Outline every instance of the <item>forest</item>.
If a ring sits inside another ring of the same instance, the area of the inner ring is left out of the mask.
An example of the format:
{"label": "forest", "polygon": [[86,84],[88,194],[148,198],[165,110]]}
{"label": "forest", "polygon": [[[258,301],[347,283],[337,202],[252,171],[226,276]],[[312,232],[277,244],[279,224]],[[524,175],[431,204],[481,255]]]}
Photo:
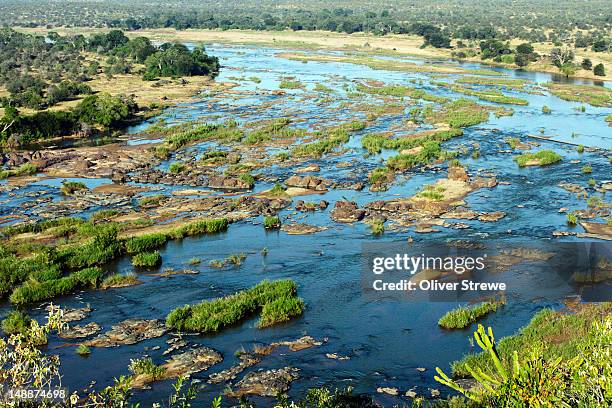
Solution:
{"label": "forest", "polygon": [[404,0],[391,3],[378,1],[346,0],[335,2],[332,7],[326,2],[318,0],[295,2],[288,0],[283,2],[242,0],[228,4],[224,3],[170,0],[165,2],[163,8],[153,7],[146,0],[138,0],[127,3],[116,1],[100,2],[73,0],[62,2],[50,0],[36,1],[31,0],[21,1],[9,0],[0,4],[0,23],[27,27],[46,26],[51,27],[68,26],[111,27],[127,30],[170,27],[181,30],[191,28],[216,29],[289,30],[324,30],[348,33],[365,32],[379,35],[409,33],[418,33],[422,23],[440,28],[435,41],[445,45],[443,38],[470,39],[491,39],[505,40],[516,38],[532,42],[550,41],[558,44],[571,42],[578,48],[591,48],[596,51],[610,50],[610,30],[612,23],[609,2],[602,0],[581,1],[579,8],[570,0],[553,1],[549,0],[521,1],[488,0],[475,2],[431,0],[425,6],[420,2]]}

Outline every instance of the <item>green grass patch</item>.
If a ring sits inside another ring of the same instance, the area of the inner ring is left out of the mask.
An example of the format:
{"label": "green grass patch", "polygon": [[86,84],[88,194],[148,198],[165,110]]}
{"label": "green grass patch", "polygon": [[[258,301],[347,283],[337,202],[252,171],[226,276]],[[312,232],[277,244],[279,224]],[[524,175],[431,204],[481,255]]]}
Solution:
{"label": "green grass patch", "polygon": [[[566,361],[582,354],[585,346],[589,345],[593,338],[592,325],[596,322],[600,322],[608,315],[612,303],[604,303],[582,304],[575,313],[569,312],[556,312],[550,309],[545,309],[537,313],[528,325],[522,328],[517,334],[503,338],[498,342],[496,349],[505,368],[510,370],[513,359],[512,354],[516,352],[520,360],[526,359],[535,348],[542,353],[545,360],[550,361],[556,358],[561,358]],[[480,369],[489,374],[493,374],[494,365],[489,353],[468,354],[461,359],[452,363],[452,372],[454,377],[469,377],[470,374],[466,367],[468,365],[474,370]]]}
{"label": "green grass patch", "polygon": [[264,216],[264,220],[263,222],[264,228],[269,229],[275,229],[280,228],[281,224],[281,219],[277,216]]}
{"label": "green grass patch", "polygon": [[123,274],[116,273],[106,277],[102,282],[103,283],[99,286],[103,289],[114,287],[130,286],[135,285],[141,283],[137,278],[136,274],[133,273]]}
{"label": "green grass patch", "polygon": [[34,164],[29,163],[25,163],[14,169],[0,170],[0,179],[5,179],[10,177],[27,175],[31,175],[36,173],[38,169]]}
{"label": "green grass patch", "polygon": [[132,258],[132,265],[139,267],[154,267],[160,265],[162,261],[161,254],[157,251],[152,252],[146,252],[135,254]]}
{"label": "green grass patch", "polygon": [[443,97],[431,94],[421,89],[400,85],[387,85],[378,87],[368,86],[359,83],[356,87],[356,91],[368,94],[389,96],[398,97],[408,97],[412,99],[421,99],[427,101],[438,103],[443,103],[448,102],[448,98]]}
{"label": "green grass patch", "polygon": [[280,90],[281,89],[300,89],[304,88],[304,86],[301,82],[297,80],[287,79],[282,79],[279,85]]}
{"label": "green grass patch", "polygon": [[553,151],[549,150],[544,150],[534,153],[525,153],[521,155],[515,157],[514,159],[520,167],[524,167],[529,165],[533,165],[544,166],[556,163],[562,160],[562,157],[557,153]]}
{"label": "green grass patch", "polygon": [[40,282],[34,281],[29,281],[15,289],[9,298],[10,302],[19,305],[47,300],[61,295],[65,295],[71,293],[80,288],[93,287],[98,286],[104,273],[100,268],[92,267],[70,274],[67,276],[57,279],[48,280]]}
{"label": "green grass patch", "polygon": [[203,302],[194,306],[187,305],[174,310],[166,317],[166,324],[169,328],[185,332],[199,332],[204,333],[220,331],[224,328],[235,324],[261,311],[261,316],[258,327],[267,327],[290,319],[301,314],[304,308],[303,301],[297,297],[297,286],[292,280],[267,281],[266,280],[253,287],[229,296]]}
{"label": "green grass patch", "polygon": [[187,165],[183,163],[178,162],[174,162],[169,165],[169,172],[175,174],[181,173],[187,171],[188,169]]}
{"label": "green grass patch", "polygon": [[448,329],[461,329],[465,328],[492,312],[496,312],[499,307],[506,303],[503,301],[487,301],[469,306],[461,306],[446,313],[438,322],[439,326]]}
{"label": "green grass patch", "polygon": [[423,190],[416,194],[416,197],[423,198],[434,201],[439,201],[444,199],[444,194],[445,188],[441,186],[435,185],[425,185]]}
{"label": "green grass patch", "polygon": [[86,185],[82,182],[64,181],[60,189],[61,193],[65,195],[72,195],[76,192],[78,191],[87,190],[88,189]]}
{"label": "green grass patch", "polygon": [[348,131],[341,129],[332,130],[329,135],[323,139],[316,142],[305,144],[301,144],[293,148],[290,154],[295,157],[306,157],[319,158],[326,154],[331,153],[336,148],[349,141],[349,136]]}
{"label": "green grass patch", "polygon": [[552,94],[564,100],[586,103],[593,106],[604,107],[612,107],[612,90],[602,86],[578,85],[567,84],[547,83],[546,85]]}
{"label": "green grass patch", "polygon": [[422,111],[422,115],[425,121],[429,123],[445,123],[454,128],[459,128],[471,126],[485,122],[488,120],[491,109],[467,99],[462,98],[446,104],[436,109],[431,105],[426,106]]}
{"label": "green grass patch", "polygon": [[92,353],[91,352],[90,348],[86,345],[85,344],[81,344],[76,348],[75,353],[81,356],[87,356]]}

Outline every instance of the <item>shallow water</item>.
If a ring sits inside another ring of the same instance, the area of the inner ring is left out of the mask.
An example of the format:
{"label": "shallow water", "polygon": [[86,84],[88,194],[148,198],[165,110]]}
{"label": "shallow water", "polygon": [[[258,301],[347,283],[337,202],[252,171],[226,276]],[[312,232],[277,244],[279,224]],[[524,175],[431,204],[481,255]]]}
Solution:
{"label": "shallow water", "polygon": [[[505,211],[508,216],[496,222],[465,221],[471,228],[462,230],[448,228],[434,234],[416,234],[405,228],[374,238],[365,224],[342,225],[328,219],[333,202],[344,198],[362,205],[375,200],[408,197],[447,173],[444,167],[407,172],[386,192],[335,190],[308,199],[324,199],[332,203],[329,210],[306,214],[300,222],[330,227],[325,231],[309,236],[292,236],[282,232],[266,232],[258,219],[232,224],[226,233],[168,243],[161,251],[164,268],[184,269],[189,258],[200,257],[199,275],[152,277],[138,271],[145,284],[123,289],[88,291],[56,300],[64,307],[80,307],[89,303],[95,310],[81,325],[93,320],[106,328],[129,317],[161,318],[178,306],[226,295],[249,287],[265,279],[292,278],[299,284],[299,294],[308,306],[303,316],[286,324],[264,330],[256,329],[256,317],[215,335],[188,336],[188,341],[214,348],[224,355],[223,363],[193,377],[201,379],[236,363],[235,351],[279,340],[291,340],[306,334],[328,340],[323,346],[294,353],[281,350],[264,359],[262,363],[245,371],[291,366],[301,368],[301,378],[292,384],[289,395],[300,398],[309,387],[354,385],[356,392],[375,393],[376,387],[393,386],[405,390],[415,387],[418,395],[430,395],[428,388],[441,389],[444,396],[450,392],[432,379],[436,365],[448,371],[448,363],[473,350],[468,341],[472,330],[445,331],[437,327],[437,320],[457,303],[426,301],[417,302],[380,295],[373,298],[364,296],[361,283],[364,243],[404,243],[411,235],[417,244],[459,239],[487,240],[503,246],[535,240],[550,241],[554,230],[570,230],[558,208],[585,209],[586,203],[557,185],[565,180],[584,185],[592,176],[602,183],[609,175],[609,162],[601,150],[579,154],[566,142],[604,149],[612,148],[612,133],[603,118],[611,110],[587,106],[585,113],[576,110],[584,104],[564,101],[543,91],[544,95],[504,90],[506,94],[528,99],[529,106],[513,106],[514,116],[489,119],[487,123],[466,129],[464,135],[443,144],[448,151],[467,146],[469,153],[458,158],[475,174],[495,174],[498,180],[510,184],[476,191],[465,199],[474,211]],[[262,47],[232,47],[213,45],[207,51],[220,57],[224,67],[216,81],[224,82],[233,77],[260,77],[260,84],[244,79],[234,91],[245,91],[245,95],[233,97],[203,95],[168,110],[161,116],[171,124],[194,119],[212,121],[234,118],[241,123],[270,118],[291,116],[296,126],[311,129],[365,116],[347,109],[332,109],[349,97],[343,86],[359,81],[372,80],[421,87],[437,95],[471,98],[434,85],[435,81],[452,82],[459,75],[434,76],[424,73],[382,71],[348,63],[300,62],[274,57],[279,50]],[[113,378],[126,373],[129,360],[149,354],[158,364],[166,347],[166,337],[111,349],[94,349],[88,358],[79,357],[71,347],[56,348],[65,341],[52,336],[47,351],[61,355],[64,385],[73,390],[84,388],[94,378],[98,388],[112,383]],[[575,293],[574,288],[557,283],[548,275],[530,273],[529,267],[505,272],[502,278],[515,283],[508,305],[481,321],[493,327],[497,338],[514,333],[543,307],[559,307],[564,297]],[[385,115],[362,131],[353,133],[347,147],[353,149],[340,156],[312,161],[322,165],[319,175],[339,181],[365,180],[369,171],[393,153],[364,157],[359,138],[366,133],[395,129],[407,115]],[[548,167],[519,169],[509,153],[499,152],[507,148],[504,137],[518,137],[524,142],[530,140],[528,135],[544,135],[552,140],[538,140],[540,147],[557,151],[565,158],[562,163]],[[48,178],[11,192],[0,192],[1,215],[22,212],[31,215],[28,194],[46,191],[42,196],[58,201],[61,179]],[[559,79],[549,74],[496,69],[502,75],[534,81],[529,89],[539,89],[537,84]],[[170,391],[169,382],[153,383],[153,389],[136,393],[143,405],[163,399]],[[209,260],[224,258],[239,251],[249,254],[241,267],[216,269],[207,266]],[[293,76],[306,85],[306,90],[291,90],[285,95],[272,95],[265,91],[277,90],[282,76]],[[224,390],[225,384],[207,385],[197,396],[202,406]],[[146,130],[157,118],[128,129],[136,137],[128,143],[146,143]],[[318,82],[336,90],[332,101],[322,102],[324,96],[311,91]],[[284,179],[294,173],[294,168],[265,168],[266,176]],[[128,257],[107,266],[110,271],[133,271]],[[105,179],[70,179],[85,182],[91,187],[111,182]],[[349,361],[339,361],[326,358],[326,352],[349,356]],[[336,163],[357,159],[358,166],[337,169]],[[376,395],[377,400],[386,404],[408,400]],[[187,149],[199,154],[212,145],[205,142]],[[472,144],[479,143],[480,158],[471,159]],[[268,182],[258,182],[255,191],[262,191],[273,186]],[[593,168],[593,174],[582,174],[581,167],[588,162]],[[161,191],[170,192],[180,187],[156,186]],[[550,115],[541,114],[543,104],[553,109]],[[379,103],[378,97],[363,97],[364,102]],[[460,64],[463,68],[482,69],[478,64]],[[100,208],[93,207],[80,213],[85,216]],[[270,406],[271,399],[262,399],[259,406]],[[38,317],[43,315],[40,306],[32,311]],[[285,218],[294,210],[286,209],[280,215]],[[260,253],[264,247],[270,252],[266,257]],[[423,373],[416,371],[417,366],[428,369]],[[161,350],[144,350],[159,345]],[[269,103],[263,110],[256,107]]]}

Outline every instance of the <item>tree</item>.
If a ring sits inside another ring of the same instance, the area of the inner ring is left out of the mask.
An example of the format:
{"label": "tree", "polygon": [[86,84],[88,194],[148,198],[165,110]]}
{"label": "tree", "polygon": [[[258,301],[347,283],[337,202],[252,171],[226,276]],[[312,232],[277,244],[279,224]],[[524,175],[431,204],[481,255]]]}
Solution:
{"label": "tree", "polygon": [[582,69],[587,70],[591,70],[592,68],[592,61],[588,58],[584,58],[581,64]]}
{"label": "tree", "polygon": [[522,43],[516,47],[516,52],[519,54],[532,54],[534,51],[534,49],[532,45],[528,43]]}
{"label": "tree", "polygon": [[108,127],[127,118],[131,114],[135,111],[136,107],[133,101],[127,100],[119,96],[112,96],[107,93],[102,93],[88,96],[81,102],[78,108],[78,115],[81,120],[88,124],[99,124]]}
{"label": "tree", "polygon": [[431,45],[436,48],[450,48],[450,38],[447,36],[439,32],[435,32],[433,33],[429,33],[424,36],[425,40],[427,44]]}
{"label": "tree", "polygon": [[608,51],[610,47],[607,40],[603,38],[600,38],[595,41],[592,46],[592,50],[595,52],[606,52]]}
{"label": "tree", "polygon": [[564,47],[556,47],[551,50],[550,58],[553,64],[554,65],[561,69],[562,66],[573,61],[574,59],[574,54],[573,50],[566,46]]}
{"label": "tree", "polygon": [[564,64],[559,68],[562,73],[567,77],[569,77],[575,74],[576,69],[573,63],[567,63],[565,64]]}
{"label": "tree", "polygon": [[593,70],[595,76],[605,76],[605,69],[603,63],[600,63],[596,65]]}
{"label": "tree", "polygon": [[514,60],[517,66],[522,67],[527,66],[529,62],[529,58],[527,54],[519,53],[518,52],[515,56]]}
{"label": "tree", "polygon": [[193,52],[189,51],[187,47],[181,44],[167,44],[162,45],[159,51],[149,56],[145,61],[146,69],[144,76],[146,78],[152,78],[160,76],[165,77],[172,77],[198,75],[214,75],[218,73],[219,69],[219,63],[217,58],[208,56],[203,48],[196,48]]}

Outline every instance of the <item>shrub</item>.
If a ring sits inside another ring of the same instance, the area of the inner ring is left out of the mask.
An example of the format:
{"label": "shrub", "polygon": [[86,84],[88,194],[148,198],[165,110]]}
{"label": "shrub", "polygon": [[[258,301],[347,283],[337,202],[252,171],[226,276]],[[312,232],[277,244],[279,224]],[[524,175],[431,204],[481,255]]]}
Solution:
{"label": "shrub", "polygon": [[281,184],[277,183],[275,183],[275,185],[273,187],[268,193],[274,196],[280,196],[285,195],[285,190]]}
{"label": "shrub", "polygon": [[157,250],[153,252],[144,252],[136,254],[132,258],[132,265],[139,267],[153,267],[157,266],[161,263],[162,259],[160,254]]}
{"label": "shrub", "polygon": [[442,327],[449,329],[461,329],[467,327],[472,323],[492,312],[495,312],[499,306],[500,306],[506,303],[503,301],[487,301],[474,305],[465,307],[461,306],[446,313],[443,317],[439,319],[438,324]]}
{"label": "shrub", "polygon": [[580,145],[576,147],[576,151],[579,153],[583,153],[584,151],[585,150],[583,145]]}
{"label": "shrub", "polygon": [[453,371],[456,375],[459,369],[473,377],[479,384],[469,389],[465,389],[437,368],[436,380],[463,394],[479,406],[504,407],[543,406],[562,406],[568,401],[573,401],[576,406],[606,406],[610,384],[608,373],[612,370],[612,365],[609,355],[609,341],[612,325],[609,313],[610,303],[580,305],[575,313],[557,313],[547,309],[541,311],[534,317],[529,325],[521,330],[519,334],[504,338],[497,344],[490,327],[487,331],[480,325],[474,335],[476,342],[484,351],[476,355],[468,355],[462,362],[453,364]]}
{"label": "shrub", "polygon": [[87,356],[92,353],[91,352],[90,348],[86,345],[85,344],[81,344],[76,348],[75,353],[81,356]]}
{"label": "shrub", "polygon": [[281,219],[277,216],[264,216],[264,223],[263,221],[264,228],[269,229],[275,229],[280,228],[281,224]]}
{"label": "shrub", "polygon": [[80,182],[64,181],[60,190],[64,195],[73,195],[75,192],[83,190],[87,190],[87,186],[84,183]]}
{"label": "shrub", "polygon": [[22,311],[13,310],[8,313],[7,317],[3,320],[1,325],[5,335],[26,334],[31,325],[32,320],[27,314]]}
{"label": "shrub", "polygon": [[592,179],[589,179],[587,183],[588,183],[588,186],[593,188],[594,187],[595,187],[597,183],[595,179],[591,178]]}
{"label": "shrub", "polygon": [[231,264],[235,266],[240,266],[247,256],[243,253],[239,253],[237,254],[233,254],[229,255],[226,259],[226,263]]}
{"label": "shrub", "polygon": [[550,114],[552,112],[551,108],[546,105],[543,105],[542,108],[542,113],[546,114]]}
{"label": "shrub", "polygon": [[570,225],[576,225],[578,220],[578,218],[575,213],[571,212],[573,213],[568,213],[566,216],[567,219],[567,223]]}
{"label": "shrub", "polygon": [[588,174],[592,173],[592,167],[589,165],[584,165],[581,170],[583,174]]}
{"label": "shrub", "polygon": [[253,187],[255,183],[255,179],[254,178],[251,174],[245,173],[238,175],[238,178],[249,186],[249,188],[252,188]]}
{"label": "shrub", "polygon": [[162,194],[158,194],[160,195],[156,195],[148,196],[144,197],[138,201],[139,206],[144,207],[156,206],[160,204],[160,202],[166,198],[168,197]]}
{"label": "shrub", "polygon": [[373,235],[380,235],[384,233],[384,221],[380,219],[376,219],[371,222],[370,227]]}
{"label": "shrub", "polygon": [[165,369],[162,367],[154,364],[151,358],[141,358],[143,359],[131,360],[128,368],[131,373],[135,375],[144,375],[151,376],[153,380],[161,379],[165,373]]}
{"label": "shrub", "polygon": [[183,163],[177,162],[173,162],[175,163],[171,163],[169,167],[169,171],[174,174],[177,174],[183,172],[187,170],[187,166]]}

